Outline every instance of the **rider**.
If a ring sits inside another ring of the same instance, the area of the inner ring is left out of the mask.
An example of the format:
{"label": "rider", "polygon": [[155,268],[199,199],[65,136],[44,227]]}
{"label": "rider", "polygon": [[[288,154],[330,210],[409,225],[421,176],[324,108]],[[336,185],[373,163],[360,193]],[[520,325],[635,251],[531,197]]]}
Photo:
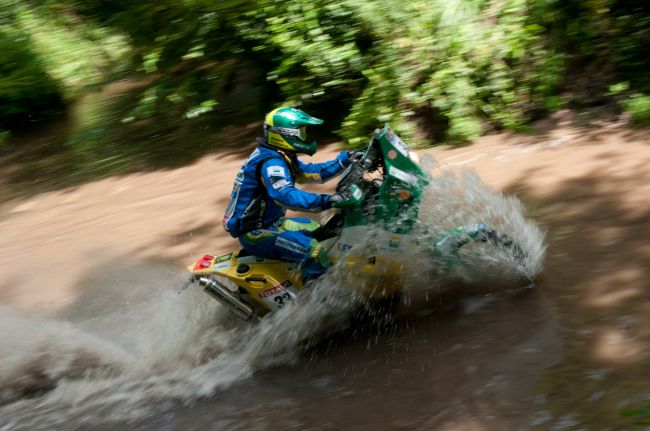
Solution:
{"label": "rider", "polygon": [[297,189],[294,183],[324,182],[339,174],[354,160],[361,157],[363,153],[354,151],[350,152],[343,151],[333,160],[323,163],[303,163],[296,155],[300,153],[311,156],[316,153],[317,141],[307,142],[306,126],[319,125],[324,122],[298,109],[283,107],[274,110],[266,115],[264,123],[264,139],[257,138],[259,145],[251,154],[237,174],[223,221],[225,230],[238,239],[245,250],[258,257],[303,263],[303,274],[313,277],[321,275],[330,264],[318,241],[308,235],[320,225],[316,221],[306,218],[285,218],[286,209],[316,212],[328,209],[334,204],[346,200],[340,195],[315,194]]}

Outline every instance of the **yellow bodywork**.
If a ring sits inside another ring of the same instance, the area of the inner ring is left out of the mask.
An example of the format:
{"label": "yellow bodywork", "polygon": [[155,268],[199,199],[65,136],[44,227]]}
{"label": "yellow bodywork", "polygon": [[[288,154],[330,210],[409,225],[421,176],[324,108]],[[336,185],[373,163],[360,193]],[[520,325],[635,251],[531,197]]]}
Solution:
{"label": "yellow bodywork", "polygon": [[[268,298],[275,290],[288,288],[294,292],[303,289],[302,272],[297,263],[260,259],[250,256],[238,258],[236,252],[218,256],[207,255],[187,268],[195,276],[218,276],[227,278],[246,291],[250,297],[266,309],[270,309]],[[388,297],[402,289],[404,282],[403,266],[397,261],[385,256],[361,256],[347,255],[339,267],[343,270],[334,270],[332,282],[341,283],[356,289],[370,298],[377,299]]]}
{"label": "yellow bodywork", "polygon": [[[388,297],[394,295],[402,289],[404,285],[403,265],[398,261],[386,256],[366,256],[347,254],[339,265],[340,269],[335,272],[337,276],[338,281],[357,290],[369,298],[374,299],[379,299]],[[332,263],[337,263],[336,259],[332,258]]]}

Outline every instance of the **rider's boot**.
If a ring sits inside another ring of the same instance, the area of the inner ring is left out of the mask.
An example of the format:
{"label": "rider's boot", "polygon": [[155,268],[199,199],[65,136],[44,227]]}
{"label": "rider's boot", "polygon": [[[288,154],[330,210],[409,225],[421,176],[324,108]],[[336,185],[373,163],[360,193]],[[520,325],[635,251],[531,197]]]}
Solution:
{"label": "rider's boot", "polygon": [[302,268],[303,274],[303,284],[310,280],[317,278],[324,274],[332,264],[326,254],[322,249],[320,243],[310,252],[310,258],[304,263]]}

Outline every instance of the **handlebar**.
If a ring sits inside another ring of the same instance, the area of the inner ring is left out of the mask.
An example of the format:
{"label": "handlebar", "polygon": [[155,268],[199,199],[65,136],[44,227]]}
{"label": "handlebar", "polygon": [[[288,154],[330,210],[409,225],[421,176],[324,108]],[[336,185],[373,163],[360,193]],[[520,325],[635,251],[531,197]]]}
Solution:
{"label": "handlebar", "polygon": [[348,190],[349,193],[347,195],[343,195],[344,199],[336,202],[332,203],[332,207],[340,209],[348,209],[360,207],[362,204],[365,196],[363,191],[355,184],[352,184]]}
{"label": "handlebar", "polygon": [[336,187],[336,192],[342,194],[349,193],[349,188],[359,182],[365,173],[372,170],[377,166],[378,160],[378,156],[381,157],[381,152],[376,150],[375,146],[378,142],[375,135],[371,138],[365,153],[365,157],[360,161],[353,161],[346,169]]}

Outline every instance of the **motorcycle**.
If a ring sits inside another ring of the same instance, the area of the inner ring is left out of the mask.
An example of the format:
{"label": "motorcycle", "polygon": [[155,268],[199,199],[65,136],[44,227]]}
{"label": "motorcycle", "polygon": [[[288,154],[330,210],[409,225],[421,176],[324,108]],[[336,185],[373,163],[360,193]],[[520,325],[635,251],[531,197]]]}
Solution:
{"label": "motorcycle", "polygon": [[[355,161],[343,172],[335,190],[345,198],[326,221],[310,235],[321,243],[333,265],[344,265],[344,273],[353,275],[354,279],[347,282],[370,300],[380,300],[398,295],[404,286],[405,279],[403,259],[407,243],[415,241],[441,265],[451,268],[456,264],[460,248],[473,242],[487,242],[494,246],[507,250],[516,261],[523,261],[527,254],[506,235],[498,232],[482,224],[459,226],[444,232],[422,232],[412,235],[417,226],[418,213],[424,188],[430,183],[431,177],[420,168],[418,156],[386,125],[373,133],[363,159]],[[206,254],[187,268],[191,274],[190,282],[197,282],[212,296],[243,320],[257,320],[284,307],[296,299],[306,284],[300,263],[259,258],[243,250],[219,255]],[[361,250],[354,246],[368,241],[369,232],[374,232],[372,246]]]}

